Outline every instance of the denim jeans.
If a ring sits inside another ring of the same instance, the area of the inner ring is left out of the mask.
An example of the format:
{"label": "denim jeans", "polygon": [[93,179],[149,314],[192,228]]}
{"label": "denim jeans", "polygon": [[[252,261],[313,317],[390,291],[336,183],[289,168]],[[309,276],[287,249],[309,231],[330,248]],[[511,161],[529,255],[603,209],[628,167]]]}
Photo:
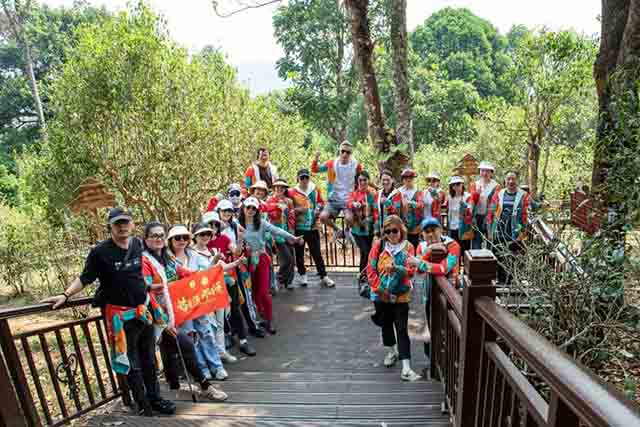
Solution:
{"label": "denim jeans", "polygon": [[216,325],[215,320],[210,317],[210,315],[206,315],[185,323],[180,329],[180,332],[189,333],[195,332],[195,337],[194,342],[196,362],[200,370],[208,377],[212,377],[218,369],[222,368],[222,363],[220,357],[220,350],[217,344],[215,334]]}

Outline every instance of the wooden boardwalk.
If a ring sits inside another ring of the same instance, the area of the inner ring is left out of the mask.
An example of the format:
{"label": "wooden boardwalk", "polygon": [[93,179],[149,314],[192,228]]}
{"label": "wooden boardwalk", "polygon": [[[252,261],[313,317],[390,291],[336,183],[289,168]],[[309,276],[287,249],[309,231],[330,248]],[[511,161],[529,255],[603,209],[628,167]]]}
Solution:
{"label": "wooden boardwalk", "polygon": [[[325,289],[312,282],[309,287],[280,292],[274,299],[274,322],[278,331],[277,335],[254,340],[258,353],[257,357],[241,359],[238,363],[226,366],[231,377],[220,384],[230,398],[225,404],[199,400],[195,405],[186,389],[176,392],[164,391],[165,398],[176,399],[179,414],[170,418],[143,418],[131,416],[129,410],[118,403],[106,415],[96,416],[86,422],[93,427],[252,426],[419,426],[445,427],[449,425],[447,416],[441,414],[440,405],[444,398],[442,385],[427,380],[404,384],[400,379],[400,365],[387,369],[382,364],[384,353],[378,328],[371,323],[372,304],[356,295],[351,272],[334,274],[338,286],[334,289]],[[418,372],[426,365],[421,344],[412,343],[413,367]],[[421,322],[420,311],[412,311],[411,324],[417,331]]]}

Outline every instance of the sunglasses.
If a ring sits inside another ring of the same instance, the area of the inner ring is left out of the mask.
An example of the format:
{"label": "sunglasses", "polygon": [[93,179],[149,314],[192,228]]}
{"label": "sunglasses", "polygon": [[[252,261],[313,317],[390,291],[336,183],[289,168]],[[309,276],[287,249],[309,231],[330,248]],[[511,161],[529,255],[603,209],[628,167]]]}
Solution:
{"label": "sunglasses", "polygon": [[300,176],[299,179],[302,180],[307,180],[311,178],[308,176]]}
{"label": "sunglasses", "polygon": [[234,210],[232,209],[227,209],[220,211],[223,213],[228,213],[233,214],[234,212]]}
{"label": "sunglasses", "polygon": [[190,236],[186,235],[177,235],[179,236],[175,236],[172,238],[176,241],[188,241],[190,240]]}
{"label": "sunglasses", "polygon": [[161,240],[165,238],[165,234],[163,233],[154,233],[149,235],[148,238],[151,239]]}
{"label": "sunglasses", "polygon": [[344,154],[349,154],[349,156],[352,152],[347,150],[341,150],[341,153]]}
{"label": "sunglasses", "polygon": [[246,206],[245,209],[250,210],[256,210],[257,212],[257,208],[253,206]]}
{"label": "sunglasses", "polygon": [[399,234],[400,232],[400,230],[396,228],[392,228],[390,229],[385,229],[384,232],[385,235],[395,234]]}
{"label": "sunglasses", "polygon": [[232,197],[237,197],[241,195],[241,192],[236,190],[229,192],[229,196]]}
{"label": "sunglasses", "polygon": [[199,237],[207,237],[211,238],[213,236],[211,232],[204,232],[197,235]]}

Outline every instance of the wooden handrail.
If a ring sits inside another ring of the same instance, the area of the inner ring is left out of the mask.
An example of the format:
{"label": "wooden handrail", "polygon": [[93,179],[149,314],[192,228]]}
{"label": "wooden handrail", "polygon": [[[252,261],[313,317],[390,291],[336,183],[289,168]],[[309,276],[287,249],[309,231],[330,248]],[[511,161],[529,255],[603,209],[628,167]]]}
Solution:
{"label": "wooden handrail", "polygon": [[[45,313],[53,311],[52,307],[53,303],[41,303],[20,307],[4,309],[0,310],[0,319],[7,319],[37,314]],[[83,297],[71,299],[56,311],[62,309],[90,305],[92,301],[92,297]]]}
{"label": "wooden handrail", "polygon": [[530,365],[576,414],[593,425],[605,427],[612,426],[626,427],[640,424],[640,413],[623,395],[564,353],[538,333],[489,298],[479,298],[474,304],[480,315],[512,349]]}
{"label": "wooden handrail", "polygon": [[450,283],[446,277],[442,276],[435,276],[435,282],[458,318],[459,319],[463,319],[462,308],[462,297],[456,288]]}

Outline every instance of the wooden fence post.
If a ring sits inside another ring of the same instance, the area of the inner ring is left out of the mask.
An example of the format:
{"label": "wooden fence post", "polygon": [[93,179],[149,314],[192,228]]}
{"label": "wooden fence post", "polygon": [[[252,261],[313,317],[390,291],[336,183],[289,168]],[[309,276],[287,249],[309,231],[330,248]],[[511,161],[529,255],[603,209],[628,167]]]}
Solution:
{"label": "wooden fence post", "polygon": [[[2,384],[2,389],[9,392],[4,402],[1,406],[0,413],[2,416],[2,421],[12,426],[40,426],[41,424],[20,360],[7,319],[0,319],[0,344],[7,366],[2,362],[0,368],[0,384]],[[20,402],[22,410],[15,408],[16,396]],[[9,376],[13,379],[13,388]],[[4,375],[8,371],[10,375]]]}
{"label": "wooden fence post", "polygon": [[462,326],[457,404],[455,410],[456,427],[474,427],[476,422],[478,395],[482,366],[482,358],[484,342],[484,330],[482,318],[478,314],[475,308],[475,300],[485,296],[495,300],[496,290],[492,283],[496,276],[496,259],[492,252],[487,250],[470,250],[465,253],[465,262],[464,266],[465,278],[465,287],[463,291]]}

